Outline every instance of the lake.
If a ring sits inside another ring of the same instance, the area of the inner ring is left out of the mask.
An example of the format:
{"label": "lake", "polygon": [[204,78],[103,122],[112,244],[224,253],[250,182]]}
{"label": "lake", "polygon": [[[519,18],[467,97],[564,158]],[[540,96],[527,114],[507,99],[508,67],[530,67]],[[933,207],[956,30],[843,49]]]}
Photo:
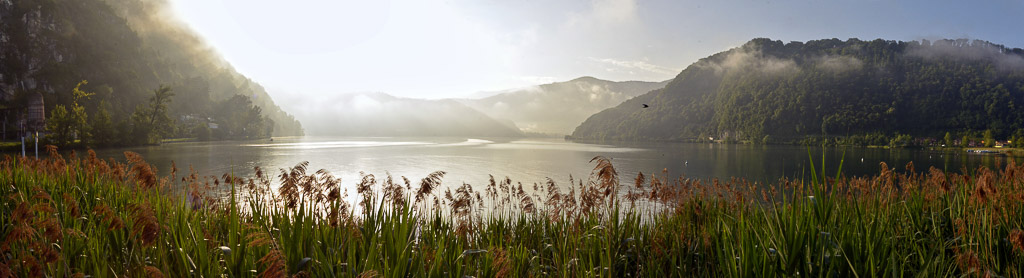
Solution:
{"label": "lake", "polygon": [[231,172],[240,177],[252,177],[254,165],[277,177],[278,169],[290,167],[304,161],[310,161],[309,172],[324,169],[341,178],[343,186],[352,187],[359,181],[360,171],[381,177],[388,172],[395,177],[406,176],[415,184],[432,171],[447,171],[442,184],[449,186],[467,183],[477,186],[486,185],[491,174],[498,178],[507,176],[526,185],[545,182],[548,176],[561,185],[567,184],[570,176],[587,178],[594,165],[588,162],[597,155],[611,158],[624,184],[630,184],[639,170],[647,175],[667,170],[669,178],[683,176],[702,179],[739,177],[758,182],[773,182],[782,177],[809,177],[809,152],[819,164],[824,152],[828,174],[834,174],[840,161],[844,161],[841,171],[848,176],[876,175],[879,171],[879,163],[884,161],[901,172],[907,162],[913,161],[919,171],[927,171],[929,167],[959,172],[961,168],[973,169],[981,165],[990,166],[1009,161],[1006,157],[968,154],[963,151],[937,151],[918,149],[885,149],[852,147],[816,148],[776,145],[761,146],[700,143],[631,143],[597,144],[578,143],[552,138],[369,138],[343,137],[295,137],[270,140],[169,143],[164,145],[101,150],[96,152],[102,157],[115,157],[123,161],[123,151],[137,152],[158,169],[160,175],[168,175],[172,160],[178,165],[180,176],[187,174],[189,164],[202,175],[220,175]]}

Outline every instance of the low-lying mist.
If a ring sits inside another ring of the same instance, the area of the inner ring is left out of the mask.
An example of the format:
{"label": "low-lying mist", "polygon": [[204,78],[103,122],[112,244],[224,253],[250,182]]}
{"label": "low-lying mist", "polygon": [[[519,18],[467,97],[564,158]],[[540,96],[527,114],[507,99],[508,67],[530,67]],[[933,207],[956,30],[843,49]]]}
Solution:
{"label": "low-lying mist", "polygon": [[589,77],[581,77],[573,80],[505,91],[498,94],[478,99],[454,99],[428,100],[396,97],[381,93],[361,93],[316,97],[298,97],[281,101],[302,122],[310,135],[377,136],[509,136],[536,135],[559,136],[568,134],[589,116],[641,94],[663,87],[668,82],[651,82],[637,81],[615,82]]}
{"label": "low-lying mist", "polygon": [[523,135],[511,123],[501,122],[453,100],[428,100],[401,98],[381,93],[355,93],[327,96],[317,99],[296,98],[287,100],[286,107],[292,107],[296,118],[304,124],[309,135],[366,136],[471,136],[514,137]]}

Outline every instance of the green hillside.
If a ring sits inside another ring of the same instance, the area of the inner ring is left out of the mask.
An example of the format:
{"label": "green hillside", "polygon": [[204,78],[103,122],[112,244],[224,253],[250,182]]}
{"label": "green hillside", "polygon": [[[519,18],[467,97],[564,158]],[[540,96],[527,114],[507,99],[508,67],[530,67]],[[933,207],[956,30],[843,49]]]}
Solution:
{"label": "green hillside", "polygon": [[902,42],[881,40],[865,41],[854,39],[843,41],[836,39],[786,43],[760,38],[733,49],[704,58],[686,68],[663,89],[653,91],[591,116],[573,132],[572,138],[598,140],[705,140],[709,137],[759,142],[825,135],[836,136],[875,134],[942,138],[944,133],[978,134],[989,129],[998,139],[1024,135],[1024,110],[1016,108],[1024,99],[1024,51],[983,41],[951,40]]}
{"label": "green hillside", "polygon": [[[164,137],[201,137],[205,131],[224,138],[249,138],[270,135],[302,135],[301,125],[277,106],[261,86],[240,74],[207,47],[190,30],[173,21],[163,0],[19,0],[0,2],[0,83],[0,93],[7,118],[7,131],[18,130],[16,120],[32,94],[43,94],[48,118],[56,106],[73,106],[72,90],[81,80],[89,80],[81,89],[96,94],[79,102],[89,116],[88,121],[96,120],[102,110],[109,114],[112,134],[106,134],[108,138],[127,138],[136,124],[131,117],[140,107],[148,104],[154,90],[165,84],[174,95],[168,105],[168,115],[172,125],[165,128]],[[140,142],[126,139],[101,144],[122,145]],[[199,128],[214,122],[221,127],[210,132]],[[8,132],[5,137],[12,138],[14,132]],[[98,133],[102,131],[91,129],[89,133]]]}

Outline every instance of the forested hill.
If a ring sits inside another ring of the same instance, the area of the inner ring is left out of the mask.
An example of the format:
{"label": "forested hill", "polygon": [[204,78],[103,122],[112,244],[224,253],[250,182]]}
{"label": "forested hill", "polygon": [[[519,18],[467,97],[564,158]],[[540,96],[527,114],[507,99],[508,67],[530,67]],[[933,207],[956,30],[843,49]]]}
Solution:
{"label": "forested hill", "polygon": [[759,142],[768,139],[791,138],[812,135],[903,134],[941,138],[945,132],[968,133],[989,130],[998,138],[1024,132],[1024,109],[1017,107],[1024,103],[1024,51],[983,41],[949,40],[910,42],[876,40],[870,41],[834,39],[785,43],[762,38],[700,60],[685,69],[663,89],[639,96],[620,105],[593,115],[574,131],[573,138],[605,140],[696,140],[710,137]]}
{"label": "forested hill", "polygon": [[[14,129],[12,121],[31,95],[43,94],[47,117],[57,105],[73,106],[72,90],[81,80],[89,80],[80,89],[96,94],[79,102],[92,122],[102,110],[108,114],[115,131],[133,128],[132,114],[146,104],[160,85],[167,85],[173,94],[168,107],[168,117],[173,125],[163,130],[165,137],[193,137],[195,132],[208,132],[230,138],[276,135],[299,135],[303,133],[301,125],[277,106],[261,86],[238,73],[198,39],[192,32],[175,21],[165,0],[0,0],[0,91],[8,116],[8,130]],[[203,131],[200,127],[212,123],[221,126],[213,131]],[[99,132],[91,129],[89,134]]]}

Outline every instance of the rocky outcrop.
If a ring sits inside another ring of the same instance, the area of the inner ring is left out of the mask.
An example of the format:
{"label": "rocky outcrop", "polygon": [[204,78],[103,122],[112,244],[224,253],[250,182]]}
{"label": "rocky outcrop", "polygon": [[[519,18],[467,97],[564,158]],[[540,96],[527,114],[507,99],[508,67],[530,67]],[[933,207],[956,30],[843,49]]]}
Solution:
{"label": "rocky outcrop", "polygon": [[59,50],[58,41],[51,35],[59,33],[58,25],[54,15],[48,12],[42,4],[33,5],[30,1],[15,3],[9,0],[1,0],[0,5],[0,22],[4,22],[0,28],[0,65],[4,65],[0,72],[0,97],[9,101],[18,90],[29,91],[40,89],[49,93],[53,93],[53,87],[44,80],[38,79],[34,76],[48,64],[65,62],[66,54]]}

